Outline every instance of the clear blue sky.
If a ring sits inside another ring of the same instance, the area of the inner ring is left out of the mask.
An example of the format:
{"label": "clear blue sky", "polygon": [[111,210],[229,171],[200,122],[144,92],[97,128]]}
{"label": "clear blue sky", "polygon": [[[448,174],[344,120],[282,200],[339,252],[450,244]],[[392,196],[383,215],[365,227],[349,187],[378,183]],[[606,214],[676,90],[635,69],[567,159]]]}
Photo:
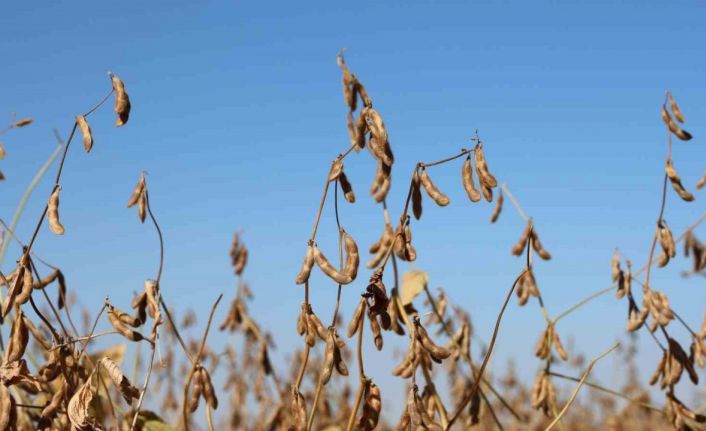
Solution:
{"label": "clear blue sky", "polygon": [[[227,254],[233,231],[242,229],[252,258],[245,274],[257,297],[250,310],[278,339],[277,361],[301,344],[293,329],[303,291],[293,283],[312,223],[329,161],[349,145],[336,56],[337,50],[348,47],[347,62],[365,85],[386,122],[397,159],[389,202],[393,216],[400,213],[410,169],[418,160],[435,160],[459,151],[477,127],[485,141],[489,165],[533,217],[553,260],[536,266],[538,281],[551,314],[557,313],[580,298],[609,284],[609,260],[615,246],[640,266],[645,261],[658,209],[666,133],[658,113],[666,88],[679,99],[694,141],[675,144],[674,163],[690,189],[703,172],[706,107],[705,4],[696,1],[478,2],[55,2],[5,4],[0,18],[2,56],[0,112],[35,117],[34,125],[1,137],[8,153],[0,168],[8,179],[1,185],[0,216],[9,221],[25,186],[56,145],[51,130],[55,126],[66,136],[75,115],[95,103],[109,88],[108,69],[123,77],[134,107],[128,126],[116,130],[110,105],[91,118],[96,142],[91,155],[72,147],[64,175],[61,212],[67,235],[57,239],[44,227],[35,250],[64,269],[71,288],[96,310],[106,293],[123,306],[157,268],[157,241],[151,226],[139,224],[126,202],[142,168],[147,170],[152,204],[165,233],[166,257],[163,290],[168,302],[181,309],[194,306],[203,316],[219,292],[227,296],[217,315],[220,322],[235,291]],[[434,179],[451,196],[452,205],[440,211],[428,204],[423,220],[414,227],[419,258],[414,267],[429,271],[432,287],[443,286],[456,302],[470,310],[478,335],[487,341],[504,293],[523,264],[508,251],[524,226],[509,205],[497,225],[489,225],[490,205],[470,204],[461,189],[458,164],[432,171]],[[559,330],[563,337],[573,336],[590,357],[624,336],[626,304],[606,296],[565,321]],[[360,201],[354,205],[342,204],[342,222],[364,250],[376,238],[382,225],[381,212],[366,195],[375,169],[369,154],[347,159],[346,168]],[[526,308],[509,308],[494,363],[498,369],[514,354],[529,376],[538,364],[531,353],[543,321],[534,301]],[[675,308],[695,327],[702,321],[704,305],[703,280],[682,281],[677,274],[689,265],[682,258],[665,270],[655,271],[653,285],[668,292]],[[666,218],[677,233],[704,211],[704,192],[691,204],[681,203],[670,190]],[[318,274],[313,281],[314,309],[328,316],[335,298],[335,287]],[[17,231],[27,239],[51,186],[48,180],[38,188]],[[362,271],[358,282],[344,289],[344,316],[349,316],[369,273]],[[320,243],[333,253],[335,230],[330,206],[326,208]],[[646,364],[653,364],[655,345],[643,342]],[[391,361],[391,348],[382,354],[369,353],[384,366]],[[371,374],[382,381],[393,381],[383,368]],[[19,252],[15,248],[4,263],[4,271]],[[612,377],[608,359],[601,376]]]}

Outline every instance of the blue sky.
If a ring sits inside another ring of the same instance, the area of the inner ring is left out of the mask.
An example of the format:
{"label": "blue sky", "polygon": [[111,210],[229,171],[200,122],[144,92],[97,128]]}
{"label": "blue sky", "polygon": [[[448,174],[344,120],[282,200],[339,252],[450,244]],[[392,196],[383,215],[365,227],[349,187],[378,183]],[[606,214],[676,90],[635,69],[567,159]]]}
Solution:
{"label": "blue sky", "polygon": [[[609,259],[616,246],[639,267],[646,259],[658,205],[667,135],[658,113],[666,89],[671,89],[681,104],[693,142],[675,142],[674,163],[689,189],[703,173],[706,106],[704,4],[684,1],[560,2],[354,2],[66,2],[6,4],[0,17],[2,55],[0,111],[35,117],[35,124],[0,137],[8,153],[0,168],[7,178],[1,187],[0,216],[9,221],[23,190],[56,145],[51,129],[55,127],[66,137],[75,115],[91,106],[109,90],[108,69],[124,79],[134,107],[128,126],[116,130],[110,105],[90,118],[96,140],[92,154],[72,147],[66,164],[60,208],[67,235],[57,239],[44,227],[36,245],[37,253],[65,269],[70,286],[95,310],[106,294],[126,307],[132,293],[157,271],[156,234],[124,206],[141,170],[147,170],[152,204],[166,236],[166,261],[162,290],[169,303],[180,309],[193,306],[203,315],[220,292],[227,296],[217,315],[221,320],[236,289],[227,254],[233,231],[242,229],[251,257],[245,276],[257,297],[250,310],[278,339],[278,361],[300,344],[293,327],[303,291],[293,284],[311,227],[329,161],[349,145],[335,53],[347,47],[347,62],[367,88],[388,127],[396,160],[390,206],[394,218],[401,211],[412,164],[443,158],[466,146],[475,128],[480,130],[490,168],[507,184],[531,216],[554,260],[536,265],[538,280],[550,313],[557,313],[582,297],[609,284]],[[460,163],[433,170],[433,178],[452,200],[444,210],[426,206],[424,219],[414,226],[419,259],[412,267],[429,271],[432,287],[443,286],[452,298],[471,312],[477,335],[487,340],[505,291],[523,265],[508,252],[523,227],[520,217],[507,205],[498,225],[489,225],[490,205],[468,203],[459,182]],[[607,296],[565,320],[559,331],[564,338],[571,334],[589,357],[623,337],[626,305]],[[376,239],[382,226],[381,210],[365,195],[375,170],[370,155],[363,153],[346,160],[346,169],[360,200],[354,205],[342,204],[342,223],[364,249]],[[525,308],[509,308],[494,363],[500,369],[511,355],[522,359],[523,374],[532,375],[538,363],[530,356],[543,322],[534,302]],[[678,272],[689,264],[681,258],[667,269],[655,271],[652,284],[669,295],[675,308],[694,326],[700,325],[705,304],[702,280],[681,280]],[[704,211],[702,191],[694,203],[683,204],[670,189],[666,217],[676,234]],[[45,180],[35,192],[17,231],[27,239],[52,185]],[[335,287],[318,274],[313,281],[313,308],[328,316],[335,299]],[[335,226],[330,205],[322,221],[320,245],[334,251]],[[359,281],[345,289],[343,313],[349,317],[368,274],[362,271]],[[655,346],[642,342],[645,367],[653,366]],[[368,354],[384,365],[392,361],[390,351]],[[370,372],[379,380],[398,383],[382,368]],[[598,373],[610,378],[610,358]],[[18,255],[12,248],[3,269]]]}

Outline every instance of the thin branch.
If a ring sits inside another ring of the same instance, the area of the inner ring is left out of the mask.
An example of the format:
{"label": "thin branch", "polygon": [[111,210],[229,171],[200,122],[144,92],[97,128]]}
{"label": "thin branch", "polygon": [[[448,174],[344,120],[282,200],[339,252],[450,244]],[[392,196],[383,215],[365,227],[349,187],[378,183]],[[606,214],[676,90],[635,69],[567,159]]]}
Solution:
{"label": "thin branch", "polygon": [[510,201],[517,211],[518,213],[525,222],[529,221],[530,219],[515,197],[510,191],[505,182],[501,186],[503,193],[508,197]]}
{"label": "thin branch", "polygon": [[588,366],[584,372],[579,382],[568,401],[558,415],[554,419],[545,429],[545,431],[550,431],[561,419],[563,415],[567,412],[569,408],[576,398],[581,387],[585,382],[591,371],[594,365],[604,357],[620,346],[620,343],[616,343],[616,344],[606,351],[595,358],[591,360]]}
{"label": "thin branch", "polygon": [[186,381],[184,388],[182,411],[182,418],[185,431],[189,431],[189,425],[187,403],[188,402],[189,388],[195,372],[200,362],[200,359],[203,354],[212,321],[216,308],[224,295],[220,294],[211,309],[205,331],[198,351],[195,357],[193,357],[192,366]]}
{"label": "thin branch", "polygon": [[465,407],[471,400],[479,388],[480,382],[494,348],[503,314],[505,311],[518,282],[528,269],[524,269],[515,280],[505,299],[504,303],[497,317],[493,335],[492,335],[488,350],[485,356],[478,373],[478,377],[475,381],[471,389],[465,398],[461,402],[453,416],[450,418],[449,423],[444,429],[448,431],[461,414]]}
{"label": "thin branch", "polygon": [[[604,392],[626,400],[632,403],[651,410],[664,414],[663,409],[636,399],[631,398],[627,395],[623,393],[610,389],[598,384],[586,381],[584,381],[584,385]],[[566,380],[570,380],[576,382],[581,382],[580,378],[573,377],[554,372],[549,372],[548,374],[554,377],[561,378]]]}

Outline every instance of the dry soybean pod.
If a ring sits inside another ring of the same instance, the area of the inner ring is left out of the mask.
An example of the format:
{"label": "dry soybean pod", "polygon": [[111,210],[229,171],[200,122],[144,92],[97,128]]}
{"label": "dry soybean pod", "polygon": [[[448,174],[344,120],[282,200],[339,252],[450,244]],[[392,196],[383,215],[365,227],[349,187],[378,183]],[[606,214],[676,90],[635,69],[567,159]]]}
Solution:
{"label": "dry soybean pod", "polygon": [[417,321],[415,323],[417,327],[416,328],[417,337],[423,347],[432,357],[436,362],[442,362],[440,361],[449,357],[451,352],[447,349],[439,346],[434,343],[429,336],[425,328]]}
{"label": "dry soybean pod", "polygon": [[678,195],[685,201],[689,202],[694,200],[693,194],[687,191],[682,184],[681,179],[673,166],[671,158],[666,161],[665,171],[668,177],[673,188]]}
{"label": "dry soybean pod", "polygon": [[706,183],[706,174],[704,174],[704,176],[697,182],[696,187],[698,189],[702,189]]}
{"label": "dry soybean pod", "polygon": [[299,285],[303,284],[309,279],[310,275],[314,262],[314,255],[315,253],[313,245],[308,245],[307,252],[299,274],[296,276],[295,283]]}
{"label": "dry soybean pod", "polygon": [[82,135],[83,145],[86,152],[90,152],[92,148],[93,144],[93,138],[91,129],[86,119],[83,115],[78,115],[75,120],[80,130]]}
{"label": "dry soybean pod", "polygon": [[334,332],[330,331],[326,339],[326,346],[322,366],[321,380],[323,385],[327,384],[331,377],[333,371],[334,365],[334,359],[335,341],[333,337],[333,333]]}
{"label": "dry soybean pod", "polygon": [[368,314],[368,320],[370,321],[370,325],[371,331],[373,335],[375,345],[377,350],[381,351],[383,346],[383,342],[382,333],[380,325],[375,316]]}
{"label": "dry soybean pod", "polygon": [[511,248],[511,253],[516,256],[521,256],[526,246],[530,236],[532,230],[532,226],[531,221],[528,221],[520,237],[515,245]]}
{"label": "dry soybean pod", "polygon": [[51,195],[49,199],[47,213],[49,224],[50,229],[54,234],[59,235],[64,235],[65,230],[59,219],[59,214],[58,210],[59,206],[59,191],[61,190],[61,186],[57,185]]}
{"label": "dry soybean pod", "polygon": [[668,92],[668,97],[670,105],[670,108],[675,117],[679,123],[684,123],[685,119],[675,99],[671,93],[672,92]]}
{"label": "dry soybean pod", "polygon": [[484,185],[489,188],[493,188],[497,186],[497,181],[494,176],[490,172],[487,163],[484,156],[482,142],[476,145],[474,152],[475,165],[479,178],[482,187]]}
{"label": "dry soybean pod", "polygon": [[531,235],[531,243],[533,248],[540,257],[544,260],[551,260],[551,255],[543,246],[535,230],[533,228]]}
{"label": "dry soybean pod", "polygon": [[129,209],[140,201],[140,197],[144,194],[144,190],[146,186],[146,182],[145,180],[144,173],[142,173],[139,180],[135,187],[133,192],[129,199],[127,206]]}
{"label": "dry soybean pod", "polygon": [[12,324],[10,340],[3,359],[4,364],[8,364],[19,360],[24,356],[29,338],[29,332],[25,322],[24,315],[21,311],[16,316]]}
{"label": "dry soybean pod", "polygon": [[191,413],[195,412],[198,408],[199,400],[203,393],[203,387],[202,376],[197,369],[194,373],[192,383],[193,384],[190,398],[187,405],[187,410]]}
{"label": "dry soybean pod", "polygon": [[671,117],[668,112],[665,105],[662,105],[662,118],[669,130],[671,132],[681,140],[687,141],[692,139],[692,135],[678,126]]}
{"label": "dry soybean pod", "polygon": [[421,218],[423,209],[422,204],[422,197],[420,187],[420,181],[418,171],[416,168],[412,178],[412,208],[414,217],[418,220]]}
{"label": "dry soybean pod", "polygon": [[422,169],[420,179],[422,185],[427,193],[434,201],[437,205],[441,206],[445,206],[449,204],[449,198],[444,194],[434,185],[426,171],[426,170],[423,166]]}
{"label": "dry soybean pod", "polygon": [[215,394],[215,391],[209,374],[207,370],[203,367],[199,367],[198,373],[199,371],[201,374],[201,378],[203,386],[202,394],[207,404],[213,409],[217,409],[218,405],[218,400]]}
{"label": "dry soybean pod", "polygon": [[346,263],[343,272],[352,281],[356,279],[360,260],[358,249],[357,245],[354,240],[347,232],[343,231],[343,235],[344,245],[346,253]]}
{"label": "dry soybean pod", "polygon": [[371,132],[373,138],[375,138],[377,144],[374,148],[370,142],[370,148],[377,159],[383,161],[386,165],[391,166],[392,164],[392,159],[385,150],[385,146],[388,140],[388,135],[382,117],[376,110],[370,107],[365,110],[365,118],[368,128]]}
{"label": "dry soybean pod", "polygon": [[476,202],[480,201],[481,197],[480,192],[476,188],[474,182],[471,164],[470,154],[465,160],[462,166],[462,180],[463,186],[469,198],[472,202]]}
{"label": "dry soybean pod", "polygon": [[366,302],[364,298],[362,298],[355,310],[352,317],[350,322],[347,328],[347,333],[348,337],[352,337],[357,331],[361,323],[366,306]]}
{"label": "dry soybean pod", "polygon": [[140,341],[145,338],[140,333],[129,328],[120,318],[115,312],[115,309],[111,306],[109,306],[108,317],[111,324],[119,333],[130,340],[135,342]]}
{"label": "dry soybean pod", "polygon": [[366,385],[365,398],[365,402],[364,402],[362,415],[358,423],[358,427],[361,428],[365,431],[369,431],[373,430],[377,427],[381,411],[381,396],[380,391],[376,384],[371,381]]}
{"label": "dry soybean pod", "polygon": [[344,171],[341,172],[338,178],[339,183],[344,194],[344,198],[350,203],[355,203],[355,195],[351,184],[346,176]]}
{"label": "dry soybean pod", "polygon": [[490,219],[491,223],[495,223],[498,219],[501,213],[504,199],[503,195],[501,190],[498,195],[496,202],[496,205]]}
{"label": "dry soybean pod", "polygon": [[391,184],[391,178],[389,174],[383,177],[382,181],[378,190],[373,196],[374,200],[378,203],[382,202],[386,197],[389,191]]}
{"label": "dry soybean pod", "polygon": [[130,101],[125,89],[123,81],[116,75],[110,72],[108,74],[111,79],[115,96],[114,110],[117,115],[116,124],[117,127],[121,127],[128,122],[131,106]]}
{"label": "dry soybean pod", "polygon": [[553,329],[552,334],[552,339],[553,345],[556,351],[559,356],[563,361],[567,361],[568,359],[568,354],[564,348],[557,333],[555,329]]}

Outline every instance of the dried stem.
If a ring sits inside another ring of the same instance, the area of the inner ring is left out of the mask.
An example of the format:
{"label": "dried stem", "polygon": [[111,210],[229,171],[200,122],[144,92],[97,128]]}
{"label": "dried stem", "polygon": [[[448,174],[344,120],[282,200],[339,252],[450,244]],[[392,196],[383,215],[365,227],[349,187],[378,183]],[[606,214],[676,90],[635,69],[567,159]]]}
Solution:
{"label": "dried stem", "polygon": [[591,360],[588,366],[584,372],[578,384],[574,390],[571,396],[563,408],[560,412],[554,419],[545,429],[545,431],[551,430],[561,419],[563,415],[567,412],[569,408],[576,398],[581,387],[584,383],[589,375],[594,365],[604,357],[620,346],[617,342],[615,345],[606,351],[595,358]]}
{"label": "dried stem", "polygon": [[[636,399],[631,398],[627,395],[623,393],[610,389],[598,384],[586,381],[583,382],[584,385],[604,392],[626,400],[632,403],[651,410],[664,414],[663,409],[655,406],[651,404],[640,401]],[[549,372],[548,374],[554,377],[561,378],[566,380],[570,380],[576,382],[581,382],[580,378],[573,377],[554,372]]]}
{"label": "dried stem", "polygon": [[351,431],[353,428],[358,409],[365,389],[368,382],[368,380],[365,375],[363,361],[362,348],[363,332],[366,314],[365,310],[363,310],[363,315],[357,329],[358,334],[357,351],[357,356],[359,372],[359,385],[347,424],[346,431]]}
{"label": "dried stem", "polygon": [[503,314],[505,311],[518,282],[528,269],[524,269],[513,283],[511,288],[508,293],[496,320],[494,331],[489,346],[488,351],[485,356],[478,373],[478,377],[475,381],[470,391],[462,401],[454,414],[450,419],[448,424],[444,429],[448,431],[461,414],[465,407],[472,399],[479,387],[480,382],[491,355],[494,348]]}
{"label": "dried stem", "polygon": [[223,296],[221,293],[213,305],[212,305],[207,324],[203,337],[202,337],[198,352],[193,358],[190,358],[192,362],[192,366],[187,378],[187,380],[184,386],[182,410],[182,418],[185,431],[189,431],[189,422],[187,405],[190,385],[194,374],[200,362],[200,359],[203,354],[213,317],[216,309]]}

